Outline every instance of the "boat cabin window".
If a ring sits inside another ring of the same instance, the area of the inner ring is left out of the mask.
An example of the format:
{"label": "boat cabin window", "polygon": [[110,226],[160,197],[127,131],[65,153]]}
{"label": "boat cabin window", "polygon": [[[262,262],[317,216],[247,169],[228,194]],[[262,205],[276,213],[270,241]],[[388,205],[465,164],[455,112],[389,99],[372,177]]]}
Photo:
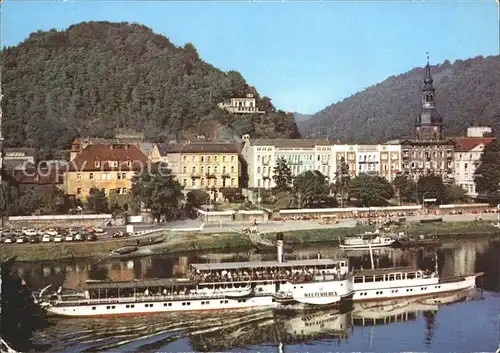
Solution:
{"label": "boat cabin window", "polygon": [[361,276],[359,277],[354,277],[354,283],[363,283],[363,278],[365,277]]}
{"label": "boat cabin window", "polygon": [[375,282],[385,281],[384,280],[384,275],[376,275],[375,278]]}
{"label": "boat cabin window", "polygon": [[401,280],[402,278],[402,274],[400,273],[396,274],[395,275],[395,279],[397,280]]}
{"label": "boat cabin window", "polygon": [[372,282],[374,281],[374,277],[373,279],[374,276],[364,276],[364,282]]}
{"label": "boat cabin window", "polygon": [[414,273],[407,273],[407,279],[414,279],[416,278],[416,274]]}

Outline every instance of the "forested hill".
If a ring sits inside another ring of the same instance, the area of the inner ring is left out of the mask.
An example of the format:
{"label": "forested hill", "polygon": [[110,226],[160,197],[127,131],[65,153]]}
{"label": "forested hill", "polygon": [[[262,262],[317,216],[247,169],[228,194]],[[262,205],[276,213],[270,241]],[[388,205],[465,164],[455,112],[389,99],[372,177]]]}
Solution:
{"label": "forested hill", "polygon": [[[259,96],[255,88],[248,85],[243,77],[236,71],[224,72],[203,61],[192,44],[176,47],[164,36],[155,34],[147,27],[135,24],[100,22],[84,22],[70,27],[64,31],[33,32],[23,43],[2,51],[3,65],[4,120],[3,127],[7,146],[30,146],[50,150],[68,148],[72,139],[79,136],[112,137],[117,130],[122,128],[145,132],[147,137],[154,140],[163,140],[203,132],[216,134],[212,138],[224,138],[248,133],[255,137],[283,138],[300,136],[292,115],[276,111],[269,98]],[[261,110],[266,110],[269,114],[261,116],[236,117],[217,109],[217,103],[233,97],[243,97],[248,93],[253,93]]]}
{"label": "forested hill", "polygon": [[[410,136],[417,116],[420,112],[420,91],[423,85],[424,68],[416,68],[404,74],[392,76],[387,79],[319,112],[305,124],[300,126],[303,136],[326,137],[352,143],[375,143]],[[436,91],[437,108],[444,118],[446,136],[462,136],[466,134],[466,128],[475,125],[485,125],[493,127],[498,135],[500,131],[500,56],[491,56],[486,58],[478,57],[464,61],[458,60],[451,64],[448,60],[440,65],[431,67]]]}

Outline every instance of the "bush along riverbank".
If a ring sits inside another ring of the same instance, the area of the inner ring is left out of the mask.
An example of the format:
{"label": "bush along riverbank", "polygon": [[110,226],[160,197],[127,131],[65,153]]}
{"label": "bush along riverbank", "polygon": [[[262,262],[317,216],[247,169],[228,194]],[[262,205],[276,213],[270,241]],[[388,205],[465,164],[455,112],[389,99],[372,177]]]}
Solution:
{"label": "bush along riverbank", "polygon": [[[138,237],[94,242],[76,243],[51,243],[2,245],[0,252],[3,259],[16,256],[18,261],[35,261],[86,258],[101,258],[109,256],[111,251],[127,245],[134,245],[136,240],[149,236]],[[159,232],[154,234],[154,238],[161,237],[165,240],[161,243],[142,247],[149,252],[138,252],[130,254],[129,258],[151,254],[169,254],[198,251],[227,251],[255,249],[255,245],[248,235],[233,232],[213,233],[187,233]],[[465,221],[463,222],[422,223],[408,223],[406,227],[393,227],[392,232],[406,232],[410,235],[435,235],[449,239],[462,238],[470,236],[491,235],[500,236],[500,229],[493,227],[489,221]],[[375,229],[365,226],[349,228],[330,228],[290,231],[284,232],[285,244],[293,246],[303,246],[316,243],[327,243],[331,246],[338,246],[339,240],[343,240],[345,237],[363,233]],[[276,232],[262,234],[261,238],[269,242],[273,242],[276,236]]]}

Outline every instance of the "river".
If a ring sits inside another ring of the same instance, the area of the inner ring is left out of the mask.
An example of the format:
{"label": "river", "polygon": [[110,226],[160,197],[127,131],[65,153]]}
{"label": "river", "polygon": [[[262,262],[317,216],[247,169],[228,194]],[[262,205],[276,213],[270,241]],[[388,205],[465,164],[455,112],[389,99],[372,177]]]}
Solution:
{"label": "river", "polygon": [[[482,284],[484,291],[475,291],[442,298],[443,304],[420,299],[385,303],[383,309],[357,305],[352,312],[340,312],[325,310],[307,312],[296,310],[278,310],[201,314],[161,314],[154,316],[140,317],[89,319],[52,319],[48,328],[35,332],[31,339],[34,343],[43,345],[46,352],[177,352],[195,351],[204,352],[214,351],[283,352],[369,351],[373,352],[404,351],[448,352],[496,351],[500,340],[500,242],[485,237],[446,243],[437,252],[441,275],[457,275],[475,272],[485,272]],[[55,286],[74,287],[89,279],[129,280],[135,278],[182,276],[190,263],[268,259],[274,259],[274,254],[239,253],[235,254],[211,254],[170,257],[164,256],[153,256],[124,261],[106,259],[92,263],[86,261],[60,262],[18,263],[15,269],[33,288],[41,288],[49,284]],[[382,267],[411,265],[423,269],[432,269],[435,256],[432,250],[419,249],[415,250],[381,249],[374,252],[375,266]],[[340,250],[323,247],[295,251],[287,255],[287,259],[316,258],[318,253],[323,257],[338,257],[343,255]],[[360,252],[349,255],[352,266],[370,268],[369,253]]]}

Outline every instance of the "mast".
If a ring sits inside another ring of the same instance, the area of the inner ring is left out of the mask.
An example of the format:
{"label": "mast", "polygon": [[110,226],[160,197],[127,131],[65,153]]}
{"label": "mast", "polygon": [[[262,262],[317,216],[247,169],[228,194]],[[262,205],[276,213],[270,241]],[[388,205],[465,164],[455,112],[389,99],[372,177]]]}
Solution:
{"label": "mast", "polygon": [[438,269],[438,259],[437,250],[435,253],[435,268],[434,270],[437,276],[439,274]]}
{"label": "mast", "polygon": [[371,264],[372,269],[375,269],[374,264],[373,252],[372,247],[370,242],[369,245],[369,249]]}

